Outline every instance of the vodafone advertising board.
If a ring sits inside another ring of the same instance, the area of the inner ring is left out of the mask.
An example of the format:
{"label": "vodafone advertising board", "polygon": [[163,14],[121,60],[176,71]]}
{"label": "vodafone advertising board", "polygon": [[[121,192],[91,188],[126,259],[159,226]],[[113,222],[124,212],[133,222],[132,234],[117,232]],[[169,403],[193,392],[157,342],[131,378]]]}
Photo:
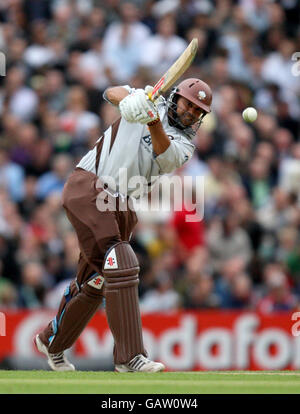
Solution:
{"label": "vodafone advertising board", "polygon": [[[150,357],[161,361],[166,365],[168,370],[180,371],[187,370],[281,370],[289,369],[293,370],[300,369],[300,336],[295,335],[295,322],[292,318],[292,313],[278,313],[270,315],[262,315],[255,313],[225,312],[211,311],[213,312],[183,312],[142,315],[145,345]],[[31,358],[38,355],[33,345],[32,339],[54,316],[54,312],[42,310],[28,311],[4,312],[6,320],[6,336],[0,336],[0,362],[7,356],[27,357]],[[72,349],[75,358],[89,358],[106,357],[112,361],[113,340],[107,324],[104,312],[98,312],[90,322]]]}

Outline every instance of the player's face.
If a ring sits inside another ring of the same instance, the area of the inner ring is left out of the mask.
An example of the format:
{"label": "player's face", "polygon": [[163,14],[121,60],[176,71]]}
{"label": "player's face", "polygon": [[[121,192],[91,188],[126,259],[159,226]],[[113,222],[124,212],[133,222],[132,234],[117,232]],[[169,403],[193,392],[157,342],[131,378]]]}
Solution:
{"label": "player's face", "polygon": [[177,114],[182,124],[187,127],[192,125],[200,119],[198,118],[202,115],[203,111],[203,110],[192,102],[185,98],[180,96],[177,101]]}

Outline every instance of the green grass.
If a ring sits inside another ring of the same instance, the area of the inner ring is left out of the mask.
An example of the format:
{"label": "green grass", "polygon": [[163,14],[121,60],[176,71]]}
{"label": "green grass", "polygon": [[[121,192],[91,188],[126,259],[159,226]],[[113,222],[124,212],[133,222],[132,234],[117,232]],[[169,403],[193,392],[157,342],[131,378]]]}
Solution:
{"label": "green grass", "polygon": [[49,371],[12,371],[0,370],[0,394],[119,394],[300,394],[300,371],[279,371],[257,372],[242,371],[210,372],[170,372],[151,374],[136,373],[94,372],[80,371],[61,373]]}

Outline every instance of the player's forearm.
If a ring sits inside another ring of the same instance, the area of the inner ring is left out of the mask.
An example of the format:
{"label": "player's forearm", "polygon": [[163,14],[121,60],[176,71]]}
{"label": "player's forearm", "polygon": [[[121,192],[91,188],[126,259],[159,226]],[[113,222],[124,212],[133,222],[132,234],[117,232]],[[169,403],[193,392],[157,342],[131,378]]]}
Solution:
{"label": "player's forearm", "polygon": [[106,98],[114,105],[118,106],[121,100],[126,97],[129,93],[124,87],[120,86],[115,86],[117,87],[111,87],[106,89],[105,92]]}
{"label": "player's forearm", "polygon": [[151,135],[153,151],[154,151],[156,155],[162,154],[162,153],[166,151],[170,144],[170,140],[163,128],[161,121],[158,122],[151,126],[149,126],[149,130]]}

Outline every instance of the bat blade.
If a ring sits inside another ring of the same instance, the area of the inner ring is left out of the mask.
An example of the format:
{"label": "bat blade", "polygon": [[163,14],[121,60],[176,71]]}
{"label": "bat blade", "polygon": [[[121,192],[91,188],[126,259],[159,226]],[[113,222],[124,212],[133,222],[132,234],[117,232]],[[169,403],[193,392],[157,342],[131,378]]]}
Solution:
{"label": "bat blade", "polygon": [[159,80],[155,85],[149,97],[154,102],[160,95],[168,90],[183,74],[188,68],[191,64],[197,52],[198,48],[198,41],[195,37],[187,47],[184,51],[174,63],[167,71]]}

